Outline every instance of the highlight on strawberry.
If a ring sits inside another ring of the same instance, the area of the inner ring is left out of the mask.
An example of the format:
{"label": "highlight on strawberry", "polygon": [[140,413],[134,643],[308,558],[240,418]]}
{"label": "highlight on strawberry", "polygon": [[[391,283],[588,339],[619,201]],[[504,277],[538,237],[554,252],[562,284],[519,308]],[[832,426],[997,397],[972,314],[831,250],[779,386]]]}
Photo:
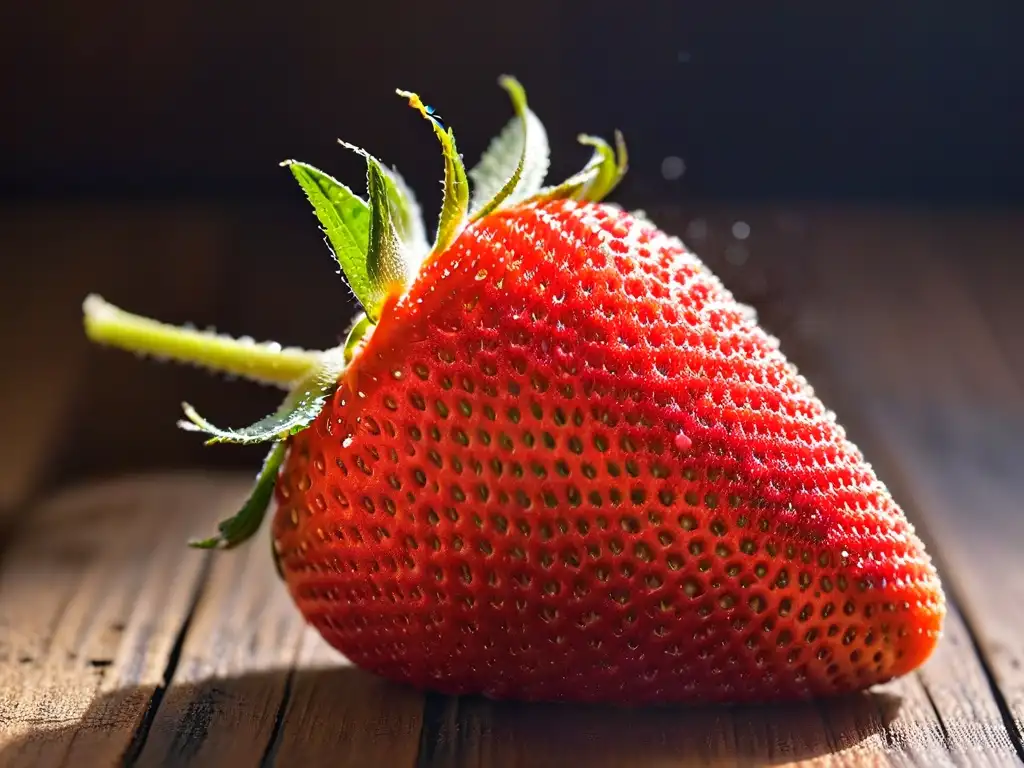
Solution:
{"label": "highlight on strawberry", "polygon": [[929,657],[940,635],[946,603],[933,563],[897,503],[773,338],[678,238],[604,200],[627,171],[626,144],[580,135],[594,155],[579,173],[548,186],[548,136],[515,78],[501,78],[516,113],[472,170],[466,171],[453,134],[414,93],[398,91],[433,127],[444,159],[444,198],[431,242],[413,194],[398,173],[356,146],[368,169],[366,198],[310,164],[285,162],[314,209],[346,281],[363,308],[339,348],[315,351],[249,342],[147,320],[91,296],[84,304],[86,334],[94,341],[278,385],[286,392],[277,411],[244,428],[217,427],[186,403],[181,425],[215,443],[265,443],[269,451],[244,505],[196,547],[232,549],[257,534],[274,499],[270,536],[279,573],[301,615],[352,662],[385,678],[430,691],[517,699],[627,704],[798,699],[860,690],[914,670]]}

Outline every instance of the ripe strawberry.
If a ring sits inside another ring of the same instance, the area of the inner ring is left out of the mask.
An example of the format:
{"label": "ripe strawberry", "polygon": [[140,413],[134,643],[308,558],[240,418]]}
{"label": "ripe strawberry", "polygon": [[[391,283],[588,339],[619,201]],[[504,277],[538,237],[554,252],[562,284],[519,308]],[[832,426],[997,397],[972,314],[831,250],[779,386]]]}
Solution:
{"label": "ripe strawberry", "polygon": [[434,246],[427,247],[415,204],[400,178],[367,154],[369,204],[315,168],[287,163],[309,196],[353,290],[366,310],[341,348],[315,353],[246,344],[153,323],[90,298],[85,318],[92,338],[285,384],[291,392],[278,412],[244,430],[220,430],[187,407],[186,427],[210,433],[212,440],[274,444],[247,505],[200,546],[235,546],[257,530],[273,492],[278,502],[271,529],[275,558],[297,607],[330,643],[366,670],[425,689],[516,698],[630,703],[786,699],[853,691],[907,672],[923,663],[937,642],[945,609],[940,583],[921,542],[871,468],[767,333],[685,246],[644,219],[600,202],[626,170],[625,149],[583,136],[596,153],[584,170],[560,186],[541,188],[548,162],[546,136],[517,82],[503,79],[518,113],[471,174],[477,190],[472,202],[452,133],[412,94],[402,94],[430,120],[446,153],[446,193]]}

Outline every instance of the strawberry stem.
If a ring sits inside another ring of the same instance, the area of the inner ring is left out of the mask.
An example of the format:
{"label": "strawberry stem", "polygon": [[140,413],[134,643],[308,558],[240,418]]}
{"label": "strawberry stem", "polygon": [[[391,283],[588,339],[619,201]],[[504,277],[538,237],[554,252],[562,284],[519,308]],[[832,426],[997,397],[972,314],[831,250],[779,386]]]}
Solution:
{"label": "strawberry stem", "polygon": [[124,311],[96,295],[89,295],[83,303],[85,333],[92,341],[129,351],[196,365],[227,374],[235,375],[257,382],[287,388],[316,367],[323,353],[295,348],[283,348],[275,343],[258,343],[205,331],[170,325]]}

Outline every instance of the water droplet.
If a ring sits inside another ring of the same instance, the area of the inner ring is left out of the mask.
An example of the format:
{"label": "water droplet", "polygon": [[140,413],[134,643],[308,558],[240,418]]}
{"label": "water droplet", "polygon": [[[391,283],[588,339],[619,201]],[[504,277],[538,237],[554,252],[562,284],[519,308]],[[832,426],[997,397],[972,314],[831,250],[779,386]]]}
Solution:
{"label": "water droplet", "polygon": [[692,446],[692,441],[684,432],[680,431],[676,435],[674,439],[674,444],[677,449],[684,452],[689,451]]}
{"label": "water droplet", "polygon": [[664,179],[672,181],[678,179],[684,174],[686,166],[684,160],[677,156],[666,156],[661,163],[661,173]]}
{"label": "water droplet", "polygon": [[748,238],[751,232],[751,228],[749,224],[743,221],[736,221],[732,226],[731,230],[733,237],[739,240],[744,240]]}
{"label": "water droplet", "polygon": [[701,241],[707,237],[708,230],[708,226],[706,221],[702,219],[693,219],[687,226],[685,235],[688,240]]}
{"label": "water droplet", "polygon": [[729,263],[737,266],[741,266],[746,263],[749,257],[749,251],[742,243],[733,243],[728,246],[725,253],[726,259]]}
{"label": "water droplet", "polygon": [[354,440],[352,436],[350,435],[343,440],[342,445],[343,448],[349,448],[353,444]]}

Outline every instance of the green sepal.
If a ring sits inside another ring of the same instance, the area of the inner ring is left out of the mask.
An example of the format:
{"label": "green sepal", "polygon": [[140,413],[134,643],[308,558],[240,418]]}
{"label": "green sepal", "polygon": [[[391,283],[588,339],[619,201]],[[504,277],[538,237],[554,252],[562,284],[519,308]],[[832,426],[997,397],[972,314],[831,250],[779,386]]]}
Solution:
{"label": "green sepal", "polygon": [[370,209],[368,204],[343,184],[324,172],[310,165],[292,160],[281,163],[290,170],[311,203],[332,250],[352,291],[364,307],[372,306],[381,300],[367,272],[367,253],[370,224]]}
{"label": "green sepal", "polygon": [[559,185],[541,190],[529,200],[536,202],[561,199],[573,199],[597,202],[603,199],[618,185],[628,168],[628,155],[624,139],[617,130],[615,136],[616,146],[614,150],[607,142],[599,137],[582,134],[577,138],[580,144],[594,147],[594,153],[584,168]]}
{"label": "green sepal", "polygon": [[[367,273],[382,297],[387,296],[396,286],[403,290],[410,277],[410,265],[392,213],[392,191],[396,188],[389,184],[382,167],[375,159],[367,157],[367,182],[371,213],[370,221],[369,244],[367,255]],[[379,306],[366,307],[368,316],[375,320],[379,315]]]}
{"label": "green sepal", "polygon": [[615,151],[603,140],[597,137],[585,135],[579,135],[578,140],[581,144],[594,147],[595,151],[595,159],[599,155],[600,161],[596,175],[580,192],[579,199],[595,202],[602,200],[615,188],[624,176],[628,163],[628,158],[624,140],[621,133],[616,131],[615,135],[616,145]]}
{"label": "green sepal", "polygon": [[346,364],[351,362],[357,349],[373,325],[369,319],[365,314],[360,314],[351,326],[343,348],[344,359]]}
{"label": "green sepal", "polygon": [[396,228],[411,259],[417,262],[421,261],[430,250],[421,209],[414,193],[396,169],[381,165],[389,188],[389,198],[392,202],[392,214]]}
{"label": "green sepal", "polygon": [[336,348],[324,353],[317,368],[301,380],[285,399],[277,411],[249,426],[238,429],[224,429],[217,427],[199,415],[191,405],[184,403],[183,408],[188,420],[179,421],[178,426],[183,429],[210,435],[207,444],[224,443],[247,444],[263,443],[281,439],[296,433],[307,427],[319,414],[328,396],[334,389],[345,367],[344,351]]}
{"label": "green sepal", "polygon": [[394,226],[411,258],[418,263],[430,249],[427,238],[421,209],[413,192],[396,169],[388,167],[364,149],[340,139],[338,144],[363,157],[368,162],[373,161],[380,167],[385,179],[388,197],[391,202],[391,212]]}
{"label": "green sepal", "polygon": [[244,542],[256,533],[261,526],[272,498],[279,471],[287,452],[288,443],[284,440],[275,442],[265,459],[248,497],[238,512],[233,516],[218,523],[218,534],[209,538],[189,541],[189,546],[200,549],[212,549],[217,548],[230,549]]}
{"label": "green sepal", "polygon": [[510,76],[504,76],[498,81],[509,95],[516,115],[492,141],[476,166],[468,172],[473,184],[470,220],[482,218],[504,204],[509,205],[530,197],[541,189],[549,167],[550,153],[546,131],[538,117],[529,109],[525,89],[516,79]]}
{"label": "green sepal", "polygon": [[468,209],[469,193],[469,184],[465,167],[461,156],[458,152],[453,132],[450,128],[446,129],[433,113],[424,104],[417,94],[399,89],[395,92],[408,100],[410,106],[419,111],[422,116],[429,121],[441,144],[445,162],[444,195],[434,244],[431,253],[440,253],[447,249],[455,239],[466,222]]}
{"label": "green sepal", "polygon": [[617,170],[617,176],[615,184],[617,185],[627,173],[629,168],[629,158],[628,149],[625,140],[624,135],[620,130],[616,130],[614,134],[617,156],[616,162]]}

